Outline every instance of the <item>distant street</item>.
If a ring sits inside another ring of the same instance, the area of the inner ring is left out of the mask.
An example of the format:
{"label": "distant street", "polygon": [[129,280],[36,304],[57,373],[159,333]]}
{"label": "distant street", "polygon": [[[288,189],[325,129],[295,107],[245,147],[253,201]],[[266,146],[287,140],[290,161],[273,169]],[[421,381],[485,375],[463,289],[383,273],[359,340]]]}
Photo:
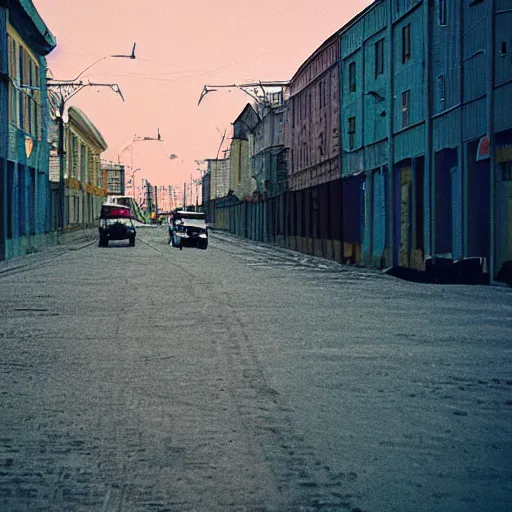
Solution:
{"label": "distant street", "polygon": [[0,511],[202,512],[507,512],[512,509],[512,288],[426,285],[401,281],[376,271],[346,266],[220,233],[212,233],[208,250],[170,248],[165,227],[139,229],[135,248],[119,241],[103,249],[94,241],[75,241],[42,253],[0,264]]}

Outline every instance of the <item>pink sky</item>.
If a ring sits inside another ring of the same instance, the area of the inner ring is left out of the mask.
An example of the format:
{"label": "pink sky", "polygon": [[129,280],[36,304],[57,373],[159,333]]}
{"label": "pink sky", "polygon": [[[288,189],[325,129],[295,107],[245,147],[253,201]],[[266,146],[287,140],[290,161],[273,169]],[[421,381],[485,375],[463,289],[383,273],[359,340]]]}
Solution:
{"label": "pink sky", "polygon": [[[67,104],[79,107],[99,129],[109,146],[103,157],[117,162],[119,153],[124,164],[131,165],[131,150],[122,151],[136,136],[156,136],[159,127],[164,142],[138,142],[133,145],[133,165],[138,168],[137,179],[147,178],[155,185],[180,185],[193,174],[194,178],[200,176],[195,161],[215,157],[225,128],[231,134],[231,125],[250,98],[241,91],[224,89],[207,95],[198,108],[197,103],[204,84],[290,79],[302,62],[328,37],[371,2],[367,0],[321,0],[317,2],[302,0],[282,0],[278,2],[241,2],[237,0],[190,0],[178,3],[167,0],[146,0],[142,2],[125,0],[32,0],[57,41],[57,47],[47,58],[49,68],[56,79],[72,79],[95,60],[107,55],[130,53],[133,43],[137,42],[136,59],[104,59],[81,77],[92,81],[118,83],[127,102],[107,89],[86,88]],[[173,160],[167,158],[171,153],[179,156]]]}

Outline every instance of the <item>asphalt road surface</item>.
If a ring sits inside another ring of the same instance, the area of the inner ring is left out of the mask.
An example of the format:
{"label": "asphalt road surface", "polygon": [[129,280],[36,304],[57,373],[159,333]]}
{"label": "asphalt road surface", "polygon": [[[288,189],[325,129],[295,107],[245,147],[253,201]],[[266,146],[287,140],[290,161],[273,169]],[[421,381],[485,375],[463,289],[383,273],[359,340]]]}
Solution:
{"label": "asphalt road surface", "polygon": [[512,510],[512,365],[512,289],[499,287],[426,285],[401,281],[374,271],[350,267],[218,233],[212,233],[207,251],[167,246],[166,228],[140,228],[135,249],[120,242],[100,249],[96,241],[76,240],[52,250],[0,264],[0,511],[201,512],[503,512]]}

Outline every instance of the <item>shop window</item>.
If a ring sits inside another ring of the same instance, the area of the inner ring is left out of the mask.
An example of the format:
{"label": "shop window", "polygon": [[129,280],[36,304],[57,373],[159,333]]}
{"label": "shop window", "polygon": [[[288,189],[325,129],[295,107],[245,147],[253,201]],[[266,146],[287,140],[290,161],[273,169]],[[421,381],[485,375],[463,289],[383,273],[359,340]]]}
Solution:
{"label": "shop window", "polygon": [[502,177],[502,181],[512,181],[512,161],[509,161],[499,164],[499,166],[501,170]]}
{"label": "shop window", "polygon": [[28,179],[29,177],[28,186],[29,214],[29,231],[32,236],[36,233],[36,209],[37,205],[36,186],[36,174],[34,168],[28,168]]}
{"label": "shop window", "polygon": [[18,168],[17,193],[18,205],[18,233],[20,237],[26,235],[26,201],[25,178],[25,170],[23,166],[19,165]]}
{"label": "shop window", "polygon": [[15,166],[13,162],[9,161],[7,163],[7,226],[7,230],[6,234],[8,240],[13,238],[13,228],[14,206],[14,172]]}

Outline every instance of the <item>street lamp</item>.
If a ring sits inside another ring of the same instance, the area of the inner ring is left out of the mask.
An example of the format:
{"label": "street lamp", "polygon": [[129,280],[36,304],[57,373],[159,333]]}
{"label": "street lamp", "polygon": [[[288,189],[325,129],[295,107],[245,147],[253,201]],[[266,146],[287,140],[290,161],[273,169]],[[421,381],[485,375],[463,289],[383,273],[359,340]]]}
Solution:
{"label": "street lamp", "polygon": [[136,58],[135,53],[136,43],[134,43],[133,46],[132,51],[130,55],[124,54],[118,54],[108,55],[101,58],[97,60],[91,64],[78,74],[74,79],[68,80],[63,80],[63,82],[74,82],[78,80],[84,73],[101,61],[110,58],[125,58],[134,59]]}
{"label": "street lamp", "polygon": [[133,148],[135,143],[138,142],[154,141],[163,142],[160,132],[158,127],[157,132],[157,137],[152,137],[146,136],[142,137],[135,134],[133,140],[125,147],[121,151],[118,155],[118,161],[121,162],[121,156],[126,150],[131,149],[130,154],[131,156],[130,161],[131,165],[128,167],[133,168]]}
{"label": "street lamp", "polygon": [[65,197],[64,174],[64,119],[65,105],[68,100],[79,92],[85,87],[91,86],[98,87],[108,87],[121,97],[124,103],[124,98],[118,84],[108,83],[96,83],[77,81],[86,71],[101,61],[108,58],[126,58],[135,59],[135,49],[136,43],[134,43],[131,55],[109,55],[101,58],[94,62],[77,75],[77,77],[71,80],[56,80],[52,78],[47,78],[47,88],[50,90],[49,99],[58,116],[58,145],[59,167],[59,230],[63,232],[65,224]]}
{"label": "street lamp", "polygon": [[136,192],[135,188],[135,184],[134,177],[136,172],[142,169],[140,168],[138,168],[134,170],[131,175],[132,190],[132,194],[135,200],[135,192]]}

